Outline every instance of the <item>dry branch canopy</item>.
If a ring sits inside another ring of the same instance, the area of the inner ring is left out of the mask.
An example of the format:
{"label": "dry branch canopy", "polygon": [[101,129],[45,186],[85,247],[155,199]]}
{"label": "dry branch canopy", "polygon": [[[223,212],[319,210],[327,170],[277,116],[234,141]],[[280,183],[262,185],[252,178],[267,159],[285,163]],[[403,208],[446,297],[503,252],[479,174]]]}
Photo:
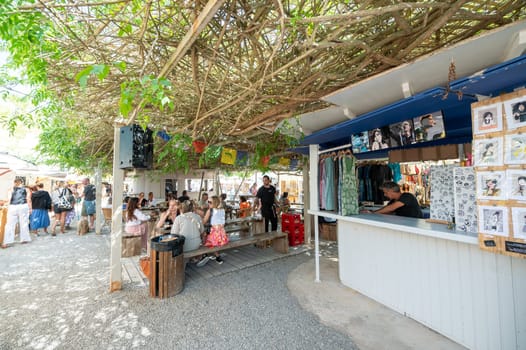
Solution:
{"label": "dry branch canopy", "polygon": [[[70,118],[82,118],[97,131],[98,143],[111,152],[112,129],[108,127],[119,116],[119,106],[123,85],[149,77],[165,77],[172,85],[165,93],[174,105],[172,110],[145,103],[136,117],[158,128],[164,128],[173,133],[187,133],[193,138],[202,138],[211,144],[246,141],[247,145],[262,141],[282,120],[326,106],[319,98],[338,89],[449,45],[525,17],[525,12],[519,0],[485,1],[419,1],[395,3],[386,0],[364,1],[224,1],[182,58],[164,74],[168,61],[206,5],[206,1],[169,1],[137,0],[85,1],[41,1],[18,7],[21,12],[40,11],[53,24],[54,32],[48,39],[55,44],[60,53],[58,60],[49,56],[49,86],[60,96],[73,99]],[[101,81],[91,77],[85,89],[81,89],[74,76],[90,65],[107,65],[110,73]],[[132,102],[136,106],[143,98],[136,95]]]}

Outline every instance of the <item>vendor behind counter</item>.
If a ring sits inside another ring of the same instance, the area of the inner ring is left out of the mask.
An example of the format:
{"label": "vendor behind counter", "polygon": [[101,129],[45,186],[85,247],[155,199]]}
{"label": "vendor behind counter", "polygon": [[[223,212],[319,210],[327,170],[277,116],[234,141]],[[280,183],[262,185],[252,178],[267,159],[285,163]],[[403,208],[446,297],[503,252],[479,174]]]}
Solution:
{"label": "vendor behind counter", "polygon": [[413,194],[405,192],[403,194],[400,187],[396,182],[389,181],[384,183],[381,188],[385,197],[389,198],[389,202],[384,206],[377,210],[364,210],[360,212],[363,213],[392,214],[400,216],[419,218],[423,218],[424,216],[421,208],[416,198]]}

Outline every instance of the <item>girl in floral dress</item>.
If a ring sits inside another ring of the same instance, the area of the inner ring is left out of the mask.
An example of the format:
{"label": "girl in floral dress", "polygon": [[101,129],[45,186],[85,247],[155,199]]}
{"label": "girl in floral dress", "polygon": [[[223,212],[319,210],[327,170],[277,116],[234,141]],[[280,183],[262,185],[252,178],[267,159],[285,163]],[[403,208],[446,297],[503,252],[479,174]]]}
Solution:
{"label": "girl in floral dress", "polygon": [[[225,219],[225,210],[218,196],[212,196],[212,202],[209,209],[205,215],[204,222],[210,222],[211,228],[210,233],[207,237],[205,242],[205,246],[210,247],[214,247],[226,245],[230,241],[224,229]],[[222,258],[220,257],[219,252],[215,252],[215,259],[217,263],[222,264],[223,262]],[[209,259],[212,257],[206,257]]]}

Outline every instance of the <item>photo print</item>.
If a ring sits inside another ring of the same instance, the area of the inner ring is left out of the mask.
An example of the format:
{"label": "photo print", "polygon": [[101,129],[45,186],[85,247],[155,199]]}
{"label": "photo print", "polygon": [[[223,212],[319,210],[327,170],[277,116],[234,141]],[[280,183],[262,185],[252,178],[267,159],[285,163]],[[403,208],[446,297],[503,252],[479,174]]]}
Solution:
{"label": "photo print", "polygon": [[478,219],[477,206],[475,201],[476,195],[476,190],[475,171],[473,167],[456,167],[453,169],[454,177],[454,195],[455,215],[456,229],[464,232],[477,233],[478,231]]}
{"label": "photo print", "polygon": [[474,140],[474,166],[499,166],[503,165],[503,139],[500,137],[496,138],[492,138],[486,139]]}
{"label": "photo print", "polygon": [[494,171],[490,172],[477,172],[477,198],[482,199],[499,200],[506,199],[506,175],[504,171]]}
{"label": "photo print", "polygon": [[526,207],[513,207],[512,210],[513,235],[514,238],[517,238],[526,240]]}
{"label": "photo print", "polygon": [[504,207],[488,206],[479,206],[479,232],[494,235],[504,236],[508,237],[508,208]]}
{"label": "photo print", "polygon": [[413,120],[409,119],[398,123],[392,124],[389,126],[389,130],[390,142],[391,147],[399,147],[412,144],[416,142],[415,139]]}
{"label": "photo print", "polygon": [[526,164],[526,134],[510,134],[505,136],[505,164]]}
{"label": "photo print", "polygon": [[389,129],[388,125],[387,127],[377,128],[369,131],[369,138],[370,150],[373,151],[390,148]]}
{"label": "photo print", "polygon": [[369,135],[368,131],[363,131],[363,132],[355,134],[352,135],[352,152],[356,154],[370,151],[369,146]]}
{"label": "photo print", "polygon": [[502,118],[502,103],[477,108],[473,110],[474,130],[474,134],[481,134],[485,133],[492,132],[502,131],[503,127]]}
{"label": "photo print", "polygon": [[440,111],[427,114],[413,118],[414,131],[415,135],[415,141],[420,142],[431,141],[441,139],[446,137],[445,129],[442,112]]}
{"label": "photo print", "polygon": [[520,201],[526,201],[526,169],[511,169],[506,171],[506,175],[508,183],[508,198]]}
{"label": "photo print", "polygon": [[512,99],[504,102],[504,106],[508,124],[508,129],[515,129],[521,127],[526,126],[526,95],[518,98]]}

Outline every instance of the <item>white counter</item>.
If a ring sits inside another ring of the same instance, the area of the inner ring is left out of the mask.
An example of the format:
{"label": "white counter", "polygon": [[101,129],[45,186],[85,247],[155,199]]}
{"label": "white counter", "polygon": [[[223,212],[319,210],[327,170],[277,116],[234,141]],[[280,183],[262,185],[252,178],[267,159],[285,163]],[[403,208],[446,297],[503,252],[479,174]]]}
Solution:
{"label": "white counter", "polygon": [[478,245],[478,238],[477,234],[464,232],[459,230],[448,229],[447,225],[427,222],[423,219],[410,218],[393,215],[377,214],[362,214],[351,216],[341,216],[331,212],[309,210],[309,214],[333,218],[341,221],[359,223],[372,226],[396,230],[404,232],[432,237]]}
{"label": "white counter", "polygon": [[343,284],[401,313],[418,321],[468,348],[493,350],[526,349],[526,260],[479,250],[477,235],[447,229],[447,225],[431,223],[418,219],[378,214],[363,214],[346,217],[323,211],[309,210],[310,214],[338,219],[339,278]]}

